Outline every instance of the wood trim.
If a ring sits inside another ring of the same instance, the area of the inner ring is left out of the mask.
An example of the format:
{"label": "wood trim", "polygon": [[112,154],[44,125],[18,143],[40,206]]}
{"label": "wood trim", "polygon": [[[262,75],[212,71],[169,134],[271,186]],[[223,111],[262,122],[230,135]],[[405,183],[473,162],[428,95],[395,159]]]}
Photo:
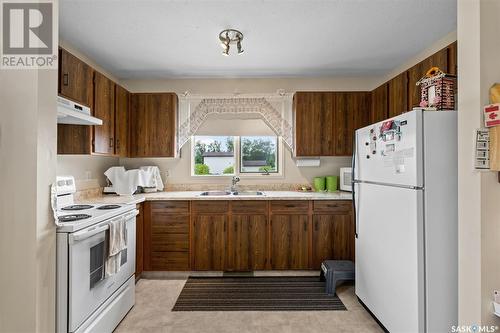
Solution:
{"label": "wood trim", "polygon": [[313,269],[313,230],[312,226],[313,212],[313,200],[309,201],[308,216],[308,240],[309,244],[308,249],[308,265],[309,269]]}
{"label": "wood trim", "polygon": [[189,265],[191,270],[194,270],[194,251],[193,247],[194,241],[194,223],[195,223],[193,210],[192,207],[192,202],[191,200],[189,205],[190,221],[189,242],[189,259],[190,265]]}
{"label": "wood trim", "polygon": [[231,233],[229,229],[230,228],[232,227],[232,223],[233,223],[232,219],[233,215],[232,210],[232,202],[227,201],[227,212],[224,230],[226,234],[225,233],[226,248],[224,262],[224,270],[230,270],[230,271],[234,270],[234,267],[230,267],[229,257],[229,253],[227,250],[231,250],[233,245],[232,242],[234,241],[231,236],[230,238]]}
{"label": "wood trim", "polygon": [[268,243],[267,254],[267,258],[266,267],[269,271],[272,267],[272,251],[271,224],[272,217],[271,212],[271,206],[270,201],[267,201],[267,230],[268,240],[267,245]]}
{"label": "wood trim", "polygon": [[151,218],[152,220],[151,211],[151,207],[150,202],[145,202],[144,205],[143,215],[144,221],[143,219],[144,227],[144,242],[143,246],[144,256],[144,271],[151,271],[152,269],[151,247],[152,243],[151,224]]}

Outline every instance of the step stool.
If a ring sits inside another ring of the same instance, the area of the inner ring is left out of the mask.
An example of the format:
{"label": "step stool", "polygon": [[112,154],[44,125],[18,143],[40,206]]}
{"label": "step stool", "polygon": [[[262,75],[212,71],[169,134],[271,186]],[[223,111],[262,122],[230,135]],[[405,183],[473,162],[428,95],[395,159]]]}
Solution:
{"label": "step stool", "polygon": [[353,262],[348,260],[326,260],[321,264],[321,268],[320,281],[326,281],[325,290],[326,294],[332,295],[336,294],[336,284],[338,281],[355,280],[355,267]]}

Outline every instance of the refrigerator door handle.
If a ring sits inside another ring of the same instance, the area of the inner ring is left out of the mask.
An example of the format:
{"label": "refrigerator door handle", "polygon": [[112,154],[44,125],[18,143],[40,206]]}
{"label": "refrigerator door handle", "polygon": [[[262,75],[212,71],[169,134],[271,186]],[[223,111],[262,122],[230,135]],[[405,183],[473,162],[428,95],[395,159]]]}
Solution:
{"label": "refrigerator door handle", "polygon": [[352,159],[351,180],[351,184],[353,208],[353,215],[355,226],[355,237],[358,238],[358,222],[356,205],[355,188],[355,169],[356,165],[357,143],[357,137],[356,132],[355,130],[353,141],[353,152]]}
{"label": "refrigerator door handle", "polygon": [[[353,208],[353,215],[355,226],[355,238],[358,238],[359,236],[359,220],[358,216],[359,210],[359,191],[360,187],[358,187],[358,192],[357,192],[354,191],[355,185],[357,183],[353,182]],[[358,200],[355,199],[357,199],[358,197]]]}

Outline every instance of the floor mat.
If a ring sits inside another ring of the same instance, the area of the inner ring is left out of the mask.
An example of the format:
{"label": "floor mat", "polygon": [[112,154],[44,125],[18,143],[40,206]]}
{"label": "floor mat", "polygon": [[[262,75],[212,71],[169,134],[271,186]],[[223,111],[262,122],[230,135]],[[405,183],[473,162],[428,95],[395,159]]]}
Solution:
{"label": "floor mat", "polygon": [[190,277],[186,282],[174,306],[172,311],[289,311],[332,310],[347,310],[337,295],[326,295],[325,290],[325,282],[321,282],[319,277]]}

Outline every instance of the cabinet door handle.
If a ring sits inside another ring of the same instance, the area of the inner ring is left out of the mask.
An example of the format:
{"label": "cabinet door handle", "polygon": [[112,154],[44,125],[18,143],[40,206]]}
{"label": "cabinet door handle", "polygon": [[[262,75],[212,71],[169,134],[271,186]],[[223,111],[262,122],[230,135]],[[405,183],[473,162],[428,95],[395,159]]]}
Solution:
{"label": "cabinet door handle", "polygon": [[118,138],[116,141],[116,148],[119,149],[120,149],[120,141]]}
{"label": "cabinet door handle", "polygon": [[304,222],[304,231],[307,232],[307,222]]}
{"label": "cabinet door handle", "polygon": [[285,207],[292,208],[296,206],[293,204],[286,204]]}
{"label": "cabinet door handle", "polygon": [[315,231],[318,231],[318,222],[315,222],[314,225]]}
{"label": "cabinet door handle", "polygon": [[68,73],[64,73],[63,76],[63,84],[64,86],[68,86],[69,84],[69,75]]}
{"label": "cabinet door handle", "polygon": [[113,146],[114,141],[112,137],[108,140],[110,140],[109,145],[110,148],[114,147]]}

